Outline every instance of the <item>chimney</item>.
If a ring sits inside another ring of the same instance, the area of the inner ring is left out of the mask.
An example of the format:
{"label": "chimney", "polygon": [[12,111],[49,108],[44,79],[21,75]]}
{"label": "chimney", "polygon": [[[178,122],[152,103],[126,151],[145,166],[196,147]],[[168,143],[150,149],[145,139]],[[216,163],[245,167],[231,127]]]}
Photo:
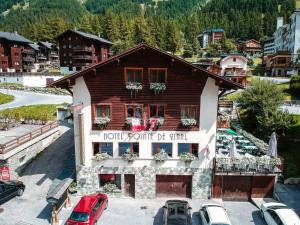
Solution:
{"label": "chimney", "polygon": [[18,35],[18,32],[16,31],[13,32],[15,33],[13,34]]}
{"label": "chimney", "polygon": [[277,17],[277,22],[276,29],[278,29],[283,26],[283,17]]}

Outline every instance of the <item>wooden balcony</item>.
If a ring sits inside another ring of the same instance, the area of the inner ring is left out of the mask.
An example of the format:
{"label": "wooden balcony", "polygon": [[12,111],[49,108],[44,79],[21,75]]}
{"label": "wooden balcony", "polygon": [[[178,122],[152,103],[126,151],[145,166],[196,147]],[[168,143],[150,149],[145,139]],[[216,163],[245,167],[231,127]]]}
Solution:
{"label": "wooden balcony", "polygon": [[22,53],[27,54],[34,54],[34,50],[32,49],[22,49]]}
{"label": "wooden balcony", "polygon": [[93,48],[92,50],[92,47],[80,46],[75,46],[73,49],[74,52],[92,52]]}
{"label": "wooden balcony", "polygon": [[23,57],[22,60],[26,62],[35,62],[35,58],[34,57],[26,56],[27,57]]}
{"label": "wooden balcony", "polygon": [[94,58],[90,55],[74,55],[73,58],[75,60],[91,60]]}

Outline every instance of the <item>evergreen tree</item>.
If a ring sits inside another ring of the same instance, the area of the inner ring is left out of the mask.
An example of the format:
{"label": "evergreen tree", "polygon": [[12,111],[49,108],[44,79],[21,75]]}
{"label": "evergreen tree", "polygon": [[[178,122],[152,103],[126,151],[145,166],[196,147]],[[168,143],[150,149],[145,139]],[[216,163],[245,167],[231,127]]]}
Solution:
{"label": "evergreen tree", "polygon": [[166,32],[166,50],[171,52],[174,53],[179,50],[180,50],[181,45],[180,40],[180,34],[178,29],[175,23],[176,22],[171,21],[167,23]]}

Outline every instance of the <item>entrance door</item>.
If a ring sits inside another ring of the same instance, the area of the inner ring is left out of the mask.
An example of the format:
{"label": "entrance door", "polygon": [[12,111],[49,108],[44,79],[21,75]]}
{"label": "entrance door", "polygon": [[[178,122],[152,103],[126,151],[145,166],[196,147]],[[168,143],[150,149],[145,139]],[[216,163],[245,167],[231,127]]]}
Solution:
{"label": "entrance door", "polygon": [[171,196],[178,197],[185,197],[189,198],[191,197],[192,177],[193,176],[177,175],[157,175],[156,178],[156,193],[157,197],[167,197]]}
{"label": "entrance door", "polygon": [[135,198],[135,175],[131,174],[126,174],[124,175],[125,179],[125,195],[131,197]]}

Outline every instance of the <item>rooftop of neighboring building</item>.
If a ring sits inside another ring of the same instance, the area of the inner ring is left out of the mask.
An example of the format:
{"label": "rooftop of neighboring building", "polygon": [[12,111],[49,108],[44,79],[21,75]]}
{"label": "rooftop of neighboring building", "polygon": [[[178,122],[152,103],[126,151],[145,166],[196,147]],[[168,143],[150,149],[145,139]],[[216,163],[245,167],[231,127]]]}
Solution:
{"label": "rooftop of neighboring building", "polygon": [[33,43],[33,42],[27,39],[21,35],[20,35],[16,32],[13,33],[9,32],[1,32],[0,30],[0,39],[5,39],[9,41],[15,42],[28,43]]}
{"label": "rooftop of neighboring building", "polygon": [[68,33],[74,33],[83,37],[89,39],[102,43],[110,45],[113,45],[113,43],[108,40],[107,40],[96,35],[91,34],[76,30],[77,29],[70,29],[66,31],[58,36],[56,39],[60,39],[63,36]]}
{"label": "rooftop of neighboring building", "polygon": [[44,46],[50,49],[54,46],[52,45],[54,45],[56,44],[46,41],[40,41],[39,44]]}
{"label": "rooftop of neighboring building", "polygon": [[35,44],[36,43],[33,43],[29,44],[30,47],[37,51],[39,51],[39,45]]}

